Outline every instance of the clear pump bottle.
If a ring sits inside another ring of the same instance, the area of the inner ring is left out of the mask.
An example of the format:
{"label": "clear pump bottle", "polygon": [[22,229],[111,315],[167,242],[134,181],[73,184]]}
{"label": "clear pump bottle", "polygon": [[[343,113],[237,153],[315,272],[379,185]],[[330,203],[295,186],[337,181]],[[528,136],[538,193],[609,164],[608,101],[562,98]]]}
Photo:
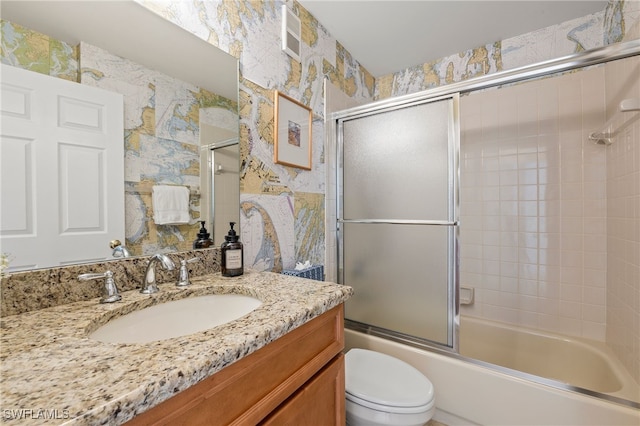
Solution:
{"label": "clear pump bottle", "polygon": [[243,274],[243,244],[239,241],[239,237],[234,229],[235,222],[230,222],[230,229],[228,233],[225,237],[225,241],[221,244],[221,272],[223,276],[230,277],[238,276]]}

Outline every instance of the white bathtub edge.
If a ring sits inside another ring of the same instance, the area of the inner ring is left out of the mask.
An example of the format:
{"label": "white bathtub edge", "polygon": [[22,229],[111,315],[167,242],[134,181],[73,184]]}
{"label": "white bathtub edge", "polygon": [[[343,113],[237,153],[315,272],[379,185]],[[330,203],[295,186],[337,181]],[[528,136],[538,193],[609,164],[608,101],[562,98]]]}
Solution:
{"label": "white bathtub edge", "polygon": [[477,423],[471,421],[467,419],[464,419],[451,413],[438,409],[437,408],[432,419],[448,426],[482,426]]}
{"label": "white bathtub edge", "polygon": [[345,333],[346,351],[354,346],[383,352],[408,362],[427,376],[434,386],[437,409],[463,420],[468,419],[478,424],[497,425],[565,425],[569,426],[580,425],[619,426],[640,424],[640,411],[584,395],[568,392],[509,376],[478,365],[467,363],[459,360],[346,329]]}

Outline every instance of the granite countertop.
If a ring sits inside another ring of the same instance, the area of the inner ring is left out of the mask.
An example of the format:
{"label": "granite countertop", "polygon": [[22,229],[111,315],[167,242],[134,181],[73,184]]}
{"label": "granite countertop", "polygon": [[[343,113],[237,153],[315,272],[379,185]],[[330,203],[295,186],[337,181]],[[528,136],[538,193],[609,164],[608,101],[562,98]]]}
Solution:
{"label": "granite countertop", "polygon": [[[192,285],[182,290],[171,284],[160,284],[160,292],[151,296],[141,294],[136,290],[124,292],[122,301],[114,304],[98,304],[98,298],[5,317],[0,320],[0,422],[14,424],[121,424],[282,336],[290,331],[347,300],[353,292],[350,287],[267,272],[252,272],[236,278],[224,278],[218,273],[192,278]],[[112,318],[150,305],[176,299],[215,293],[234,293],[254,296],[262,301],[262,305],[242,318],[206,331],[182,337],[142,344],[108,344],[89,339],[87,335]]]}

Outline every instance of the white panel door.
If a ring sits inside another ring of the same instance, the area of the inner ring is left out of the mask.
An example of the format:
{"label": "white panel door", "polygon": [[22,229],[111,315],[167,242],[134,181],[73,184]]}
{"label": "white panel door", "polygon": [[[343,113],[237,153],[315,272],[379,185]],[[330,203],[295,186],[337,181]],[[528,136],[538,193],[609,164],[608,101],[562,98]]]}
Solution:
{"label": "white panel door", "polygon": [[9,271],[58,266],[74,263],[104,260],[112,257],[108,242],[113,239],[124,240],[124,178],[123,99],[122,95],[9,66],[2,64],[1,72],[0,184],[1,190],[0,229],[0,250],[10,257]]}

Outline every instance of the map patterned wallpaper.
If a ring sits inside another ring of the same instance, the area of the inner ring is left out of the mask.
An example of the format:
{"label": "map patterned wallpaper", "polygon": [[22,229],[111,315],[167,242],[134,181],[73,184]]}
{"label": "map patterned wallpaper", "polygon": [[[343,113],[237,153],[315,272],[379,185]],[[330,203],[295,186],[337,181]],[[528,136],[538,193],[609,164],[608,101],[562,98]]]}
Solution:
{"label": "map patterned wallpaper", "polygon": [[[241,214],[241,236],[245,252],[245,265],[260,270],[280,270],[294,267],[296,262],[310,261],[314,264],[324,264],[325,237],[324,214],[325,192],[324,123],[323,85],[325,77],[351,97],[364,101],[373,101],[374,79],[326,30],[318,21],[296,2],[286,2],[300,18],[302,23],[302,41],[301,62],[294,60],[281,50],[281,21],[282,1],[228,1],[159,3],[154,1],[140,1],[140,3],[236,57],[240,63],[240,78]],[[312,135],[312,170],[307,171],[274,163],[274,90],[280,91],[310,107],[313,112]]]}
{"label": "map patterned wallpaper", "polygon": [[[549,59],[631,38],[638,38],[637,30],[640,17],[640,2],[614,0],[601,12],[509,39],[496,41],[375,79],[311,14],[293,0],[247,1],[242,0],[184,1],[170,1],[136,0],[141,4],[239,59],[240,67],[240,92],[239,96],[241,167],[241,236],[245,249],[245,266],[263,270],[279,270],[293,267],[296,262],[309,260],[313,263],[324,263],[325,172],[323,84],[325,78],[358,102],[366,102],[415,92],[441,85]],[[312,147],[312,170],[308,171],[276,164],[273,160],[274,90],[280,91],[310,107],[313,112]],[[284,3],[300,17],[302,24],[302,49],[300,62],[292,59],[280,49],[281,14]],[[58,63],[54,53],[62,49],[71,53],[75,48],[51,46],[51,72],[60,76],[73,75],[74,66]],[[4,43],[5,31],[3,23],[3,62],[6,56]]]}
{"label": "map patterned wallpaper", "polygon": [[[237,101],[228,99],[112,54],[102,49],[83,42],[73,47],[67,44],[13,23],[2,21],[2,62],[10,65],[122,94],[124,99],[125,187],[125,245],[133,255],[149,255],[153,253],[190,250],[199,230],[200,197],[194,195],[190,199],[191,224],[156,226],[153,220],[153,207],[151,201],[151,189],[154,184],[184,185],[194,190],[200,188],[200,156],[199,125],[202,117],[216,116],[215,126],[237,131]],[[202,115],[203,107],[208,112]]]}
{"label": "map patterned wallpaper", "polygon": [[0,54],[2,63],[26,69],[43,74],[72,81],[78,81],[79,63],[79,46],[73,46],[17,24],[2,20],[0,24],[1,37]]}
{"label": "map patterned wallpaper", "polygon": [[[195,193],[200,187],[200,124],[204,119],[203,110],[219,109],[215,122],[210,124],[233,131],[237,131],[237,101],[229,99],[112,54],[100,48],[81,42],[80,47],[81,64],[80,83],[123,94],[125,105],[125,217],[126,245],[135,255],[149,255],[159,252],[191,250],[199,229],[200,207],[201,198]],[[192,192],[190,199],[190,224],[157,226],[154,221],[151,189],[154,184],[180,185],[188,187]]]}
{"label": "map patterned wallpaper", "polygon": [[549,60],[622,41],[640,38],[638,31],[640,16],[640,1],[612,1],[603,11],[568,21],[521,35],[457,53],[387,75],[376,77],[375,100],[413,93],[475,77]]}
{"label": "map patterned wallpaper", "polygon": [[[295,1],[239,1],[185,2],[175,1],[167,3],[140,0],[140,3],[238,58],[240,63],[241,173],[241,235],[244,242],[247,266],[275,270],[294,267],[295,262],[309,260],[313,263],[324,263],[324,221],[325,173],[323,107],[323,81],[325,77],[349,96],[362,102],[411,93],[481,75],[488,74],[620,41],[639,18],[638,2],[613,1],[601,12],[509,39],[495,42],[375,79],[327,31],[317,20]],[[310,172],[273,163],[273,90],[279,90],[310,107],[314,113],[313,132],[313,167]],[[293,9],[302,21],[302,53],[300,62],[290,58],[280,49],[281,8],[284,4]]]}

